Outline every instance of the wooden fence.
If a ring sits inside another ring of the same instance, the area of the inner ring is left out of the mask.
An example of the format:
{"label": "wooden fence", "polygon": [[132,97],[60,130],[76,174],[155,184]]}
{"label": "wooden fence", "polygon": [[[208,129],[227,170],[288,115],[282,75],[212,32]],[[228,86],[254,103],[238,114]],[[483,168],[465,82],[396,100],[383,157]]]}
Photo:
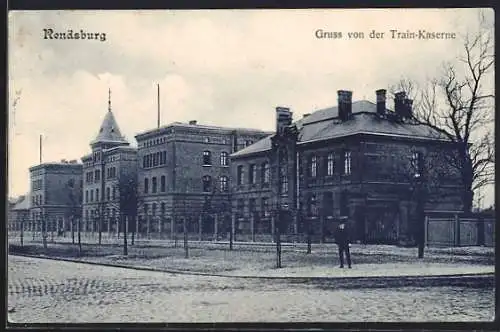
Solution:
{"label": "wooden fence", "polygon": [[481,245],[494,247],[495,243],[495,219],[490,218],[468,217],[462,217],[457,214],[450,217],[431,217],[427,216],[425,221],[426,235],[426,244],[432,246],[474,246]]}

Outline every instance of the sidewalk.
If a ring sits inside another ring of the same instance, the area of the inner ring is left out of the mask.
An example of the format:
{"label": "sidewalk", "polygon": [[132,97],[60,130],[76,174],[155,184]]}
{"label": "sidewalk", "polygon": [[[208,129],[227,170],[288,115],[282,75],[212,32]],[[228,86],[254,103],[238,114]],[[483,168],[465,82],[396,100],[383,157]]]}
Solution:
{"label": "sidewalk", "polygon": [[[304,246],[296,247],[290,246],[282,251],[282,268],[276,269],[276,254],[274,248],[265,246],[262,250],[253,251],[235,249],[231,251],[225,246],[221,249],[219,245],[198,243],[194,248],[195,243],[190,243],[189,258],[184,258],[185,253],[183,248],[164,245],[138,244],[129,247],[128,256],[122,256],[123,248],[117,245],[83,245],[82,256],[79,256],[77,246],[69,244],[49,244],[47,250],[39,243],[31,243],[22,247],[13,245],[9,246],[10,254],[16,254],[49,258],[112,266],[164,272],[231,277],[254,278],[330,279],[335,278],[403,278],[451,276],[455,277],[485,275],[494,276],[494,258],[471,255],[454,255],[428,252],[423,260],[416,257],[417,248],[402,248],[391,246],[369,246],[353,245],[351,249],[353,264],[352,269],[338,267],[338,256],[332,245],[314,245],[311,253],[307,254]],[[249,244],[240,244],[241,247]]]}

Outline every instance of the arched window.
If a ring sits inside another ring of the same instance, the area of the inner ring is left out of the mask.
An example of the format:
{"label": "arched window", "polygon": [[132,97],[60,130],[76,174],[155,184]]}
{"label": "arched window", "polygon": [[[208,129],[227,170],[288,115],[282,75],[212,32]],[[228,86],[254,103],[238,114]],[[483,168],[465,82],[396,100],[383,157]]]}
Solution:
{"label": "arched window", "polygon": [[334,173],[334,153],[329,153],[327,157],[327,176],[332,176]]}
{"label": "arched window", "polygon": [[206,192],[211,192],[212,188],[212,178],[210,176],[206,175],[207,176],[203,176],[202,180],[203,184],[203,191]]}
{"label": "arched window", "polygon": [[239,165],[237,168],[237,183],[238,185],[242,185],[243,183],[244,172],[243,165]]}
{"label": "arched window", "polygon": [[211,162],[211,152],[209,151],[203,151],[203,165],[209,165],[213,164]]}
{"label": "arched window", "polygon": [[269,184],[270,182],[270,166],[268,162],[264,162],[261,166],[262,175],[261,176],[262,184]]}
{"label": "arched window", "polygon": [[157,179],[156,177],[152,177],[152,193],[156,193],[157,191]]}
{"label": "arched window", "polygon": [[166,190],[166,178],[163,174],[161,177],[160,184],[161,188],[161,192],[165,192]]}
{"label": "arched window", "polygon": [[228,181],[228,177],[226,176],[221,176],[220,179],[220,186],[221,192],[227,192],[229,189]]}
{"label": "arched window", "polygon": [[228,166],[228,153],[226,152],[221,152],[220,157],[220,162],[221,166]]}

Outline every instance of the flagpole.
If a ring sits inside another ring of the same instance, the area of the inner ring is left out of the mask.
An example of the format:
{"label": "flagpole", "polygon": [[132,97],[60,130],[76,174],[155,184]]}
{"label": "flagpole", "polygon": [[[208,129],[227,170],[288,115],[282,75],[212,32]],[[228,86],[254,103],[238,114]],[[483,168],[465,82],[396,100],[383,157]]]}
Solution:
{"label": "flagpole", "polygon": [[39,138],[39,163],[42,164],[42,136],[40,133]]}
{"label": "flagpole", "polygon": [[157,127],[160,128],[160,87],[158,83],[157,85],[157,117]]}

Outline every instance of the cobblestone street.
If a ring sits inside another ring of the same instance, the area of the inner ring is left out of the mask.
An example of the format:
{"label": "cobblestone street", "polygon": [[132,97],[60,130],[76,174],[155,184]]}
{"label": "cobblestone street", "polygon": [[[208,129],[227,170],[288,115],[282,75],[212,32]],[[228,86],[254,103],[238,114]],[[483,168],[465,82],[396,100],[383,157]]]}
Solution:
{"label": "cobblestone street", "polygon": [[229,278],[170,274],[39,259],[9,256],[8,263],[8,298],[9,322],[22,323],[67,322],[253,322],[358,321],[490,321],[494,314],[494,288],[461,288],[453,287],[338,290],[324,285],[319,286],[312,283],[295,284],[273,280]]}

